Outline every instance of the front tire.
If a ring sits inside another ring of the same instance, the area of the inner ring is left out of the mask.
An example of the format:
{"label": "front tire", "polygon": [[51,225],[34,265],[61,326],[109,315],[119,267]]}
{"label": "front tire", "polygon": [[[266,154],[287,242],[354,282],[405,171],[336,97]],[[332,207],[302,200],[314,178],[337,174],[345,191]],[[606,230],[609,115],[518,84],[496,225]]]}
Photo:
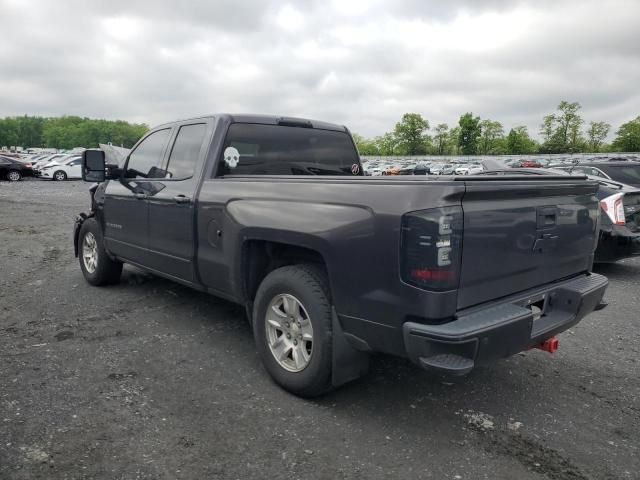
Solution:
{"label": "front tire", "polygon": [[89,284],[96,286],[100,286],[119,282],[123,266],[121,262],[115,261],[110,258],[104,248],[104,243],[100,227],[94,218],[88,218],[82,225],[79,234],[78,244],[79,248],[78,256],[82,273]]}
{"label": "front tire", "polygon": [[256,294],[253,315],[253,325],[255,341],[264,366],[275,382],[290,393],[305,397],[318,396],[331,390],[332,356],[332,312],[328,282],[324,270],[314,265],[290,265],[271,271],[262,282]]}
{"label": "front tire", "polygon": [[6,175],[7,180],[12,182],[19,181],[22,179],[22,175],[19,171],[15,170],[10,170]]}
{"label": "front tire", "polygon": [[65,181],[67,178],[67,176],[65,172],[63,171],[57,171],[52,175],[52,179],[55,181]]}

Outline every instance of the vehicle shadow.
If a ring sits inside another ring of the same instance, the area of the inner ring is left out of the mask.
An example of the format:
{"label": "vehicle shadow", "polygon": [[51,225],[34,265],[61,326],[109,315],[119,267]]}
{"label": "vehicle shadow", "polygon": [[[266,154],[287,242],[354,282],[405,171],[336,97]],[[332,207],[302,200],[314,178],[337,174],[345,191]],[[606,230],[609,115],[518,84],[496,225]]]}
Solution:
{"label": "vehicle shadow", "polygon": [[613,279],[625,279],[639,275],[640,275],[640,263],[639,259],[631,259],[622,262],[606,263],[602,263],[594,264],[593,271]]}

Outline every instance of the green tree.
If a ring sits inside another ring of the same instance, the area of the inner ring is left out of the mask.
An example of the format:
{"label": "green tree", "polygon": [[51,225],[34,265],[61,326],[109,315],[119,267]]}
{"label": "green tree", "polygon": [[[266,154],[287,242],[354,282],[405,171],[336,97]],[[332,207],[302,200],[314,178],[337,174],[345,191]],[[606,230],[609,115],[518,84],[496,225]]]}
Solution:
{"label": "green tree", "polygon": [[457,126],[450,129],[449,132],[447,142],[447,153],[455,155],[459,155],[461,150],[460,149],[460,134],[461,130],[459,126]]}
{"label": "green tree", "polygon": [[494,154],[499,154],[504,147],[503,136],[504,138],[504,130],[502,125],[500,122],[487,119],[480,122],[481,135],[480,136],[478,153],[485,155]]}
{"label": "green tree", "polygon": [[540,150],[546,153],[572,153],[579,152],[585,149],[586,143],[581,131],[581,127],[584,122],[579,113],[581,107],[578,102],[568,102],[563,100],[559,104],[555,113],[544,117],[540,132],[544,139],[544,142]]}
{"label": "green tree", "polygon": [[380,155],[386,156],[391,155],[399,152],[395,152],[397,141],[395,137],[392,133],[388,132],[383,135],[379,136],[374,139],[374,143]]}
{"label": "green tree", "polygon": [[468,112],[460,117],[459,122],[460,129],[459,140],[460,149],[463,155],[473,155],[478,153],[479,140],[481,135],[480,117],[474,117],[472,113]]}
{"label": "green tree", "polygon": [[595,122],[591,121],[588,128],[586,133],[587,135],[588,146],[590,152],[599,152],[611,128],[611,125],[603,121],[599,122]]}
{"label": "green tree", "polygon": [[508,154],[528,154],[535,153],[537,149],[536,143],[530,137],[526,126],[516,126],[510,130],[506,140],[506,150]]}
{"label": "green tree", "polygon": [[426,153],[429,140],[426,133],[429,129],[429,122],[419,114],[415,113],[405,113],[400,121],[395,125],[394,134],[398,144],[406,155],[417,155]]}
{"label": "green tree", "polygon": [[366,138],[361,135],[355,133],[352,135],[357,148],[360,155],[378,155],[379,153],[378,149],[374,141]]}
{"label": "green tree", "polygon": [[440,123],[435,128],[435,134],[433,137],[434,153],[441,155],[446,154],[449,148],[449,137],[450,133],[448,125],[445,123]]}
{"label": "green tree", "polygon": [[612,144],[612,148],[614,151],[627,152],[640,152],[640,115],[634,119],[621,125],[616,133],[616,137]]}

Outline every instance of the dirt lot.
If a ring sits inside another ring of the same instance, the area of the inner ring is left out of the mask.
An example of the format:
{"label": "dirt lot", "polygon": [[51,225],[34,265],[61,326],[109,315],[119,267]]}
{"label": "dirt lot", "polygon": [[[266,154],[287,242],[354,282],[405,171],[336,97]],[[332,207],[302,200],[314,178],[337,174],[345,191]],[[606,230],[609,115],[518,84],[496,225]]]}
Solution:
{"label": "dirt lot", "polygon": [[367,377],[316,401],[299,400],[272,384],[257,358],[250,330],[239,307],[127,267],[120,285],[98,289],[85,283],[73,254],[71,233],[74,215],[88,206],[87,184],[26,181],[16,184],[0,183],[0,479],[67,478],[168,479],[239,478],[314,478],[553,479],[640,479],[640,333],[639,329],[640,259],[597,268],[610,278],[609,309],[594,314],[560,337],[561,348],[555,356],[532,350],[457,379],[433,377],[401,359],[376,357]]}

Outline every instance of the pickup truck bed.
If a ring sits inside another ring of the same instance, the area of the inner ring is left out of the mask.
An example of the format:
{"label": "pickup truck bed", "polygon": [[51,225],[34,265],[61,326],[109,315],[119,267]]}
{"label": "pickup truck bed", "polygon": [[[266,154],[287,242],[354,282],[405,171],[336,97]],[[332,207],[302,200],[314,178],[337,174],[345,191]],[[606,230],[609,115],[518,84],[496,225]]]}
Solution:
{"label": "pickup truck bed", "polygon": [[[147,177],[128,173],[130,164],[94,189],[92,211],[76,222],[76,250],[84,249],[83,226],[87,217],[92,219],[106,259],[114,264],[131,263],[155,273],[246,306],[266,368],[279,384],[298,394],[313,395],[358,376],[366,369],[367,352],[381,352],[408,357],[422,367],[450,373],[466,373],[475,366],[530,348],[573,325],[600,304],[607,284],[606,278],[590,273],[598,230],[597,183],[563,176],[443,177],[362,177],[357,153],[345,127],[294,119],[222,115],[161,126],[147,136],[169,129],[160,158]],[[205,125],[198,148],[193,150],[193,176],[177,181],[170,171],[181,128],[196,124]],[[95,282],[80,254],[83,271],[89,281]],[[290,323],[289,306],[303,321]],[[85,172],[92,173],[86,160]]]}

